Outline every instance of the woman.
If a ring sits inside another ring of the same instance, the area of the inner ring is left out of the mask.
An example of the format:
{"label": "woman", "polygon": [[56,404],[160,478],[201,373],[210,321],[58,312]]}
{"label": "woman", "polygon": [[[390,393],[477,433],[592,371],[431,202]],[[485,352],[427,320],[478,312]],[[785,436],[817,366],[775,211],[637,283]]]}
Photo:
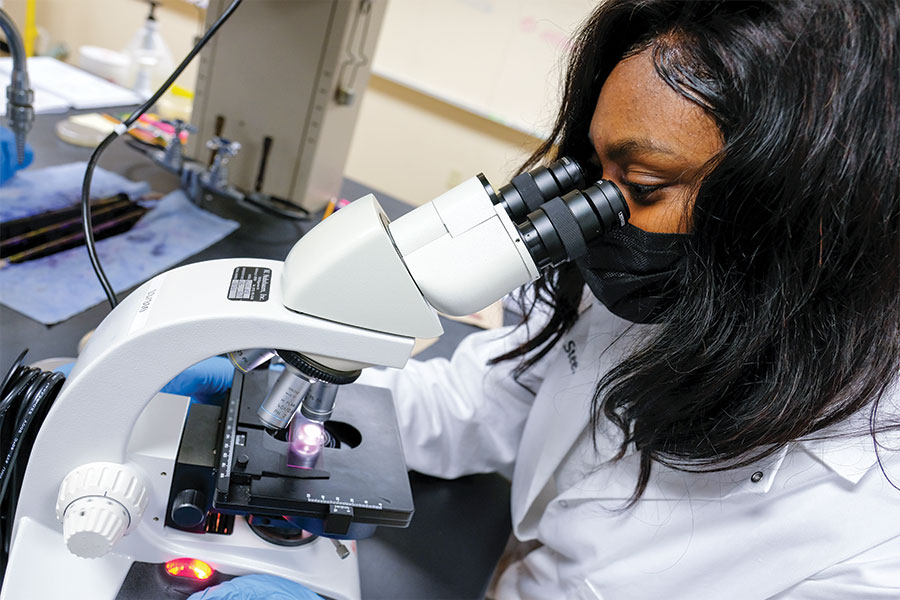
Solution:
{"label": "woman", "polygon": [[892,0],[859,2],[676,2],[669,0],[625,0],[600,4],[576,40],[557,126],[528,165],[561,155],[594,162],[626,195],[632,215],[629,226],[601,241],[583,262],[565,265],[538,282],[524,298],[525,325],[469,336],[450,360],[414,361],[403,371],[368,373],[361,381],[388,386],[394,392],[409,467],[444,478],[495,470],[512,477],[512,519],[518,547],[496,580],[495,598],[714,598],[751,599],[896,598],[900,592],[900,505],[896,383],[900,354],[900,5]]}
{"label": "woman", "polygon": [[900,361],[900,6],[895,2],[689,2],[627,0],[600,4],[576,41],[559,118],[552,136],[530,163],[558,154],[596,162],[627,197],[632,215],[629,227],[605,239],[578,265],[566,265],[534,286],[525,326],[470,336],[451,359],[411,364],[402,371],[368,376],[394,390],[409,467],[443,477],[494,470],[511,475],[514,535],[529,551],[499,574],[497,598],[896,598],[900,593],[900,501],[894,384]]}

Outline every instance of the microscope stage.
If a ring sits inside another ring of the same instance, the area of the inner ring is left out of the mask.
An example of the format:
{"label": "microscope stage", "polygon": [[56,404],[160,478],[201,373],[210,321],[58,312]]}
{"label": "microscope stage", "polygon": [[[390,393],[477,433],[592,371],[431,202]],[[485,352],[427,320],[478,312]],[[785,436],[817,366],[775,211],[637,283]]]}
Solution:
{"label": "microscope stage", "polygon": [[407,527],[412,517],[413,503],[396,418],[390,393],[383,389],[357,385],[342,386],[338,392],[334,413],[324,428],[341,443],[339,448],[324,448],[313,468],[307,469],[288,466],[289,442],[277,439],[260,424],[256,414],[269,389],[269,373],[263,370],[245,374],[236,372],[231,393],[223,415],[218,456],[214,510],[244,514],[310,518],[323,520],[325,534],[345,535],[351,523]]}

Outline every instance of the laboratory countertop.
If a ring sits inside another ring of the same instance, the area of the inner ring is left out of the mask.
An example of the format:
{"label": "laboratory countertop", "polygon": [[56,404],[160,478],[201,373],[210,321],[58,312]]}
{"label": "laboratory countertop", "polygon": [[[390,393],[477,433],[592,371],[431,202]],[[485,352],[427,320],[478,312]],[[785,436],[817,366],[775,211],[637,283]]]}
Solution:
{"label": "laboratory countertop", "polygon": [[[410,477],[416,511],[409,529],[379,528],[374,537],[358,542],[363,599],[481,599],[510,532],[508,483],[498,475],[479,475],[446,481],[411,472]],[[29,360],[75,355],[79,339],[104,319],[109,306],[104,302],[50,328],[0,304],[0,363],[4,372],[22,349],[29,347]],[[291,222],[222,201],[215,201],[204,208],[240,223],[239,229],[207,249],[187,259],[183,264],[213,259],[240,256],[281,260],[310,225]],[[149,160],[119,141],[105,151],[99,166],[137,181],[147,181],[155,192],[169,192],[178,186],[177,178],[153,165]],[[64,115],[38,115],[28,139],[36,153],[32,169],[88,159],[92,150],[69,145],[55,137],[54,126]],[[420,359],[449,355],[463,337],[476,330],[471,326],[442,318],[445,333],[440,340],[419,355]],[[339,195],[352,200],[373,191],[389,216],[394,219],[412,207],[353,181],[345,179]]]}

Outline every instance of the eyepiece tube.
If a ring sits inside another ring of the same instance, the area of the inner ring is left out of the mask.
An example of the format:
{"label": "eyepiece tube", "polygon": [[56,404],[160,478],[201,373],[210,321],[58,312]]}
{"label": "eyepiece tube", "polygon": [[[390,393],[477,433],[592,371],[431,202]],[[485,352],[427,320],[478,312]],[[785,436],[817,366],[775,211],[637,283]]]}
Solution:
{"label": "eyepiece tube", "polygon": [[567,157],[563,157],[546,166],[538,167],[528,172],[522,173],[513,178],[510,183],[500,188],[494,198],[495,204],[501,204],[514,223],[521,223],[527,215],[537,209],[548,200],[566,194],[572,190],[583,187],[586,182],[585,169],[577,162]]}
{"label": "eyepiece tube", "polygon": [[554,267],[566,261],[574,260],[586,254],[588,246],[611,230],[624,226],[627,222],[630,214],[625,198],[615,184],[607,180],[601,180],[584,190],[574,190],[561,197],[554,198],[528,214],[524,221],[517,226],[533,260],[539,269]]}

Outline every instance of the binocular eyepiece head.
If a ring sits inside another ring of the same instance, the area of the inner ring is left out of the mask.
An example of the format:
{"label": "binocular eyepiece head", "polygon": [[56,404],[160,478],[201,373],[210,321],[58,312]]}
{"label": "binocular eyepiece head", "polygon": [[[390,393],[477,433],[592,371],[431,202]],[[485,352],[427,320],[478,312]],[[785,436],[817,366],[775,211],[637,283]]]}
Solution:
{"label": "binocular eyepiece head", "polygon": [[[628,205],[622,193],[612,181],[600,179],[591,185],[585,183],[593,179],[594,171],[567,157],[563,157],[552,163],[518,175],[495,194],[491,193],[495,203],[503,207],[517,227],[537,267],[542,270],[583,256],[590,245],[611,230],[624,226],[630,217]],[[482,180],[489,192],[489,184]]]}

